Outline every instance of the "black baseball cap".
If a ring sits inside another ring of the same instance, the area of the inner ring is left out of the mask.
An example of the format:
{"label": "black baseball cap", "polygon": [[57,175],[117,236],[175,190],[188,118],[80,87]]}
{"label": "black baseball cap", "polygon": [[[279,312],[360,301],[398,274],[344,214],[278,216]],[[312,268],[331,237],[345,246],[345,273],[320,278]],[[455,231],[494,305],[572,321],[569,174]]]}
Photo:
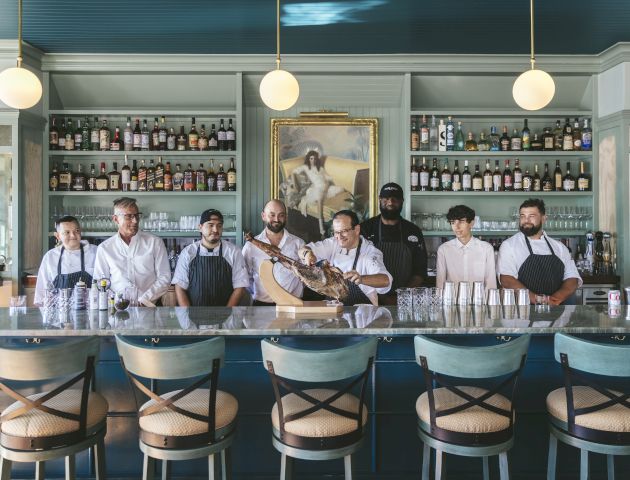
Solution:
{"label": "black baseball cap", "polygon": [[379,195],[380,198],[385,198],[394,197],[398,199],[403,199],[403,190],[401,186],[395,183],[391,182],[382,186]]}
{"label": "black baseball cap", "polygon": [[224,219],[222,214],[219,210],[213,209],[209,209],[207,210],[206,210],[201,214],[200,223],[202,225],[208,221],[210,221],[212,216],[219,218],[223,224]]}

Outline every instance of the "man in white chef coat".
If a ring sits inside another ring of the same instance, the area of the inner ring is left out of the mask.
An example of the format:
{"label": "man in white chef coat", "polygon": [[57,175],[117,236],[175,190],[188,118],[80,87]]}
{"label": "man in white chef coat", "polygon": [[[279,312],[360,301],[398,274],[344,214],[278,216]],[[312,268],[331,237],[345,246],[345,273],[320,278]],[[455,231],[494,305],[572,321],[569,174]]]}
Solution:
{"label": "man in white chef coat", "polygon": [[138,293],[138,301],[141,306],[155,306],[161,304],[160,299],[168,290],[171,280],[171,275],[167,252],[162,239],[154,235],[141,231],[139,225],[141,216],[135,198],[124,197],[114,200],[114,209],[113,220],[118,227],[118,233],[100,244],[97,251],[94,272],[94,279],[109,278],[112,290],[116,292],[122,291],[129,286],[136,286]]}
{"label": "man in white chef coat", "polygon": [[369,304],[378,305],[378,294],[385,294],[391,289],[392,277],[384,265],[382,252],[375,247],[372,243],[361,236],[359,222],[356,213],[350,210],[340,210],[333,217],[333,237],[317,242],[310,243],[300,250],[299,257],[302,262],[307,265],[314,265],[317,261],[326,260],[332,265],[337,267],[343,272],[350,291],[348,298],[344,301],[344,305]]}
{"label": "man in white chef coat", "polygon": [[[287,216],[285,204],[279,200],[274,199],[268,202],[261,213],[261,217],[265,226],[264,230],[254,238],[260,241],[269,244],[278,248],[282,254],[294,259],[298,258],[298,252],[306,243],[300,238],[288,232],[285,228]],[[274,306],[273,300],[263,286],[259,276],[259,269],[262,262],[271,257],[250,242],[246,242],[242,250],[250,280],[250,286],[254,306]],[[303,285],[300,279],[278,262],[274,266],[274,277],[282,287],[290,293],[301,298],[303,293]]]}

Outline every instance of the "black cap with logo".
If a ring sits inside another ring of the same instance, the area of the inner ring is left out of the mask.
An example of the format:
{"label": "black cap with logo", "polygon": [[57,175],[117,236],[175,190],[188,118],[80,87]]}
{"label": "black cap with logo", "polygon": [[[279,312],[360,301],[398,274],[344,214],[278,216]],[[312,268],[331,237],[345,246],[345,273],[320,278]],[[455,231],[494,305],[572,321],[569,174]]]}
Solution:
{"label": "black cap with logo", "polygon": [[204,211],[201,215],[200,221],[200,225],[202,225],[207,222],[211,220],[211,217],[217,217],[222,223],[224,220],[222,213],[218,210],[214,209],[209,209]]}
{"label": "black cap with logo", "polygon": [[379,195],[380,198],[387,198],[392,197],[403,200],[403,190],[401,186],[395,183],[391,182],[382,186]]}

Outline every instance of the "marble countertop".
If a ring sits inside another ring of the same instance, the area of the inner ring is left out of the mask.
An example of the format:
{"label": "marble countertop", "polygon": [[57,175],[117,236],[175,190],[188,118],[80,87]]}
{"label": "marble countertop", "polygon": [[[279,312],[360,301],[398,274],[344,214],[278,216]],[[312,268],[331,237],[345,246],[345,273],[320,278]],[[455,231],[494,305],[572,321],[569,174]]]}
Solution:
{"label": "marble countertop", "polygon": [[174,307],[148,308],[134,308],[111,315],[104,311],[72,311],[66,315],[45,316],[43,309],[36,308],[18,309],[0,308],[0,337],[86,336],[91,335],[107,336],[116,333],[129,335],[172,336],[220,335],[231,336],[329,335],[371,335],[388,336],[422,334],[548,334],[557,332],[630,334],[630,309],[626,306],[610,309],[606,306],[569,306],[551,307],[547,312],[540,312],[534,307],[445,307],[434,309],[424,309],[413,313],[399,311],[394,307],[363,306],[345,307],[344,312],[337,315],[308,315],[278,314],[273,307],[196,308]]}

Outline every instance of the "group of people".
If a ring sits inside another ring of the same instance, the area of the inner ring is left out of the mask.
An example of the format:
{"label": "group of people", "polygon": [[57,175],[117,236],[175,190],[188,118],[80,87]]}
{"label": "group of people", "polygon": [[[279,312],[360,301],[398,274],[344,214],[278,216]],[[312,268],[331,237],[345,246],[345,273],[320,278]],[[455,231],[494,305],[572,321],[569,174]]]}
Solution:
{"label": "group of people", "polygon": [[[159,306],[170,285],[174,284],[178,306],[235,306],[244,304],[248,290],[254,306],[274,305],[259,276],[259,266],[270,256],[249,242],[241,249],[223,238],[223,214],[214,208],[201,213],[199,226],[200,238],[181,251],[172,279],[166,248],[162,239],[139,229],[141,214],[135,199],[124,197],[114,201],[113,219],[119,232],[96,247],[81,239],[80,225],[76,218],[67,215],[57,220],[55,236],[60,244],[45,254],[39,270],[34,304],[42,305],[46,287],[71,288],[80,280],[89,285],[93,279],[108,278],[112,290],[121,291],[133,285],[137,290],[139,306]],[[397,288],[422,286],[427,280],[427,252],[421,229],[401,216],[404,200],[402,188],[393,182],[381,187],[379,198],[380,214],[361,223],[353,210],[342,210],[333,215],[333,237],[308,244],[286,230],[287,208],[280,200],[270,200],[260,214],[265,228],[255,238],[274,247],[284,255],[311,266],[324,259],[342,271],[350,293],[344,304],[395,305]],[[562,243],[548,237],[544,232],[545,208],[543,200],[529,199],[519,209],[519,232],[502,243],[495,268],[494,250],[490,244],[472,236],[476,212],[464,205],[452,207],[446,216],[456,237],[438,247],[436,286],[441,287],[445,281],[483,281],[487,288],[497,288],[497,274],[503,288],[529,288],[532,304],[538,295],[547,295],[550,304],[569,303],[581,280],[569,251]],[[301,280],[277,262],[274,266],[274,277],[285,290],[298,297],[310,297]]]}

